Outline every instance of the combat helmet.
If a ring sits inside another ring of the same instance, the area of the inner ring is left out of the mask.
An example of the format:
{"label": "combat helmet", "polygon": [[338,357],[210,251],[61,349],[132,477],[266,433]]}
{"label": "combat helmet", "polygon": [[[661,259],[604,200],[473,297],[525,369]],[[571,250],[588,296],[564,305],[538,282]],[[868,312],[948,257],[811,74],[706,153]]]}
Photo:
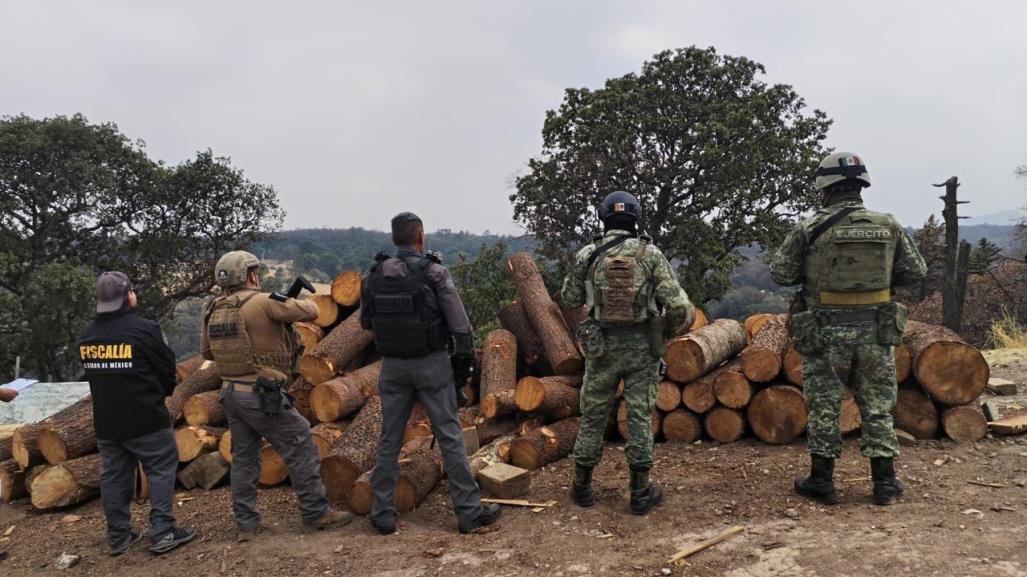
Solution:
{"label": "combat helmet", "polygon": [[866,166],[860,156],[850,152],[835,152],[822,160],[815,173],[815,185],[817,190],[822,190],[834,184],[851,179],[860,181],[866,187],[872,186]]}
{"label": "combat helmet", "polygon": [[222,256],[215,265],[214,278],[216,284],[225,289],[237,287],[245,284],[248,270],[259,265],[259,261],[254,254],[244,251],[231,251]]}
{"label": "combat helmet", "polygon": [[599,216],[602,221],[606,221],[610,217],[622,215],[631,216],[636,222],[641,216],[640,206],[636,198],[631,194],[625,191],[616,191],[607,195],[604,199],[599,208]]}

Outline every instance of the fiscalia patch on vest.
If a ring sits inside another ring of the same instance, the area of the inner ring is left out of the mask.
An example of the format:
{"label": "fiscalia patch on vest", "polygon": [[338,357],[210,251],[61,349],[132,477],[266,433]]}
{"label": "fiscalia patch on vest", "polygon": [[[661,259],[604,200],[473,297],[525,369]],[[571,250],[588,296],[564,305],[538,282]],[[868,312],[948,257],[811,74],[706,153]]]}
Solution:
{"label": "fiscalia patch on vest", "polygon": [[112,343],[108,344],[84,345],[80,346],[80,359],[85,369],[130,369],[134,367],[133,346],[129,343]]}
{"label": "fiscalia patch on vest", "polygon": [[845,242],[890,241],[893,237],[893,233],[890,228],[881,226],[846,226],[842,227],[835,227],[833,231],[835,242]]}
{"label": "fiscalia patch on vest", "polygon": [[211,339],[215,339],[235,337],[239,336],[239,330],[237,322],[220,322],[218,323],[210,323],[208,326],[208,337]]}
{"label": "fiscalia patch on vest", "polygon": [[409,314],[414,312],[414,300],[413,295],[407,294],[400,295],[374,295],[374,309],[375,313],[390,314]]}

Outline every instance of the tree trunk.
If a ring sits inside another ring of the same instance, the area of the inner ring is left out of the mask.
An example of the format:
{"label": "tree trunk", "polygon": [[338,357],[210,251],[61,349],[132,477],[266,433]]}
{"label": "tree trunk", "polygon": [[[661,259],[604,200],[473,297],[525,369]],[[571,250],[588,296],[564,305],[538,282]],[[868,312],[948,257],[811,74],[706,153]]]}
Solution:
{"label": "tree trunk", "polygon": [[988,423],[983,413],[979,407],[973,404],[948,407],[943,410],[941,417],[941,423],[945,433],[952,440],[960,443],[967,442],[975,442],[984,438],[988,431]]}
{"label": "tree trunk", "polygon": [[469,457],[469,464],[473,475],[477,476],[480,471],[496,463],[508,463],[509,459],[510,445],[518,438],[518,434],[509,434],[496,438]]}
{"label": "tree trunk", "polygon": [[803,385],[802,368],[802,356],[795,348],[793,340],[789,345],[783,358],[783,362],[782,371],[789,383],[800,387]]}
{"label": "tree trunk", "polygon": [[180,462],[187,463],[208,452],[218,450],[220,440],[226,429],[207,426],[187,426],[176,430],[174,434]]}
{"label": "tree trunk", "polygon": [[42,471],[32,480],[31,501],[36,509],[47,510],[79,504],[99,495],[101,466],[101,460],[99,454],[91,454],[48,467]]}
{"label": "tree trunk", "polygon": [[311,411],[310,402],[310,396],[314,386],[300,375],[296,375],[291,382],[287,386],[286,390],[293,398],[293,406],[303,417],[312,423],[318,422]]}
{"label": "tree trunk", "polygon": [[320,384],[333,378],[338,370],[342,370],[350,362],[362,354],[364,350],[373,340],[373,331],[364,330],[360,323],[360,313],[358,309],[323,338],[312,351],[305,352],[298,364],[298,369],[305,379],[315,385]]}
{"label": "tree trunk", "polygon": [[185,402],[193,395],[220,388],[222,381],[217,373],[215,363],[209,362],[192,374],[175,388],[172,394],[164,401],[168,410],[173,424],[177,423],[182,417]]}
{"label": "tree trunk", "polygon": [[840,415],[840,430],[843,435],[859,431],[861,426],[861,414],[852,392],[848,387],[845,387],[842,395]]}
{"label": "tree trunk", "polygon": [[908,346],[913,356],[913,374],[929,396],[937,402],[950,406],[966,404],[979,397],[986,387],[990,374],[990,369],[982,354],[951,331],[942,327],[909,320],[903,343]]}
{"label": "tree trunk", "polygon": [[747,341],[751,342],[754,337],[768,320],[774,316],[773,314],[765,313],[759,313],[747,317],[743,323],[747,334]]}
{"label": "tree trunk", "polygon": [[717,370],[714,379],[714,394],[718,402],[723,406],[734,409],[743,409],[748,405],[754,392],[754,388],[742,371],[740,362],[736,359]]}
{"label": "tree trunk", "polygon": [[491,394],[483,398],[480,407],[485,418],[494,419],[500,416],[509,415],[516,413],[518,409],[515,398],[515,390],[502,391],[498,394]]}
{"label": "tree trunk", "polygon": [[312,351],[316,346],[324,337],[324,329],[316,324],[309,322],[295,322],[293,328],[299,341],[305,351]]}
{"label": "tree trunk", "polygon": [[260,473],[258,481],[263,486],[270,487],[278,485],[285,482],[288,478],[288,471],[287,464],[278,452],[266,439],[262,439],[260,452],[261,464]]}
{"label": "tree trunk", "polygon": [[575,338],[571,335],[565,324],[559,308],[549,296],[536,263],[529,253],[522,252],[512,256],[509,260],[509,266],[512,272],[518,295],[530,322],[542,341],[544,355],[556,374],[575,374],[581,371],[584,362]]}
{"label": "tree trunk", "polygon": [[491,419],[484,419],[476,425],[479,441],[479,443],[485,444],[490,443],[497,439],[518,431],[519,425],[516,415],[508,415]]}
{"label": "tree trunk", "polygon": [[318,317],[313,321],[318,327],[326,328],[336,324],[340,316],[339,306],[332,297],[332,295],[316,294],[308,297],[310,301],[315,303],[318,308]]}
{"label": "tree trunk", "polygon": [[686,384],[682,389],[682,403],[685,407],[693,412],[700,414],[706,413],[716,405],[716,398],[714,388],[714,383],[718,373],[715,372],[704,376],[699,379]]}
{"label": "tree trunk", "polygon": [[747,409],[748,421],[755,435],[764,442],[770,444],[786,444],[796,441],[805,430],[808,418],[807,405],[800,389],[786,385],[774,385],[760,391],[754,396]]}
{"label": "tree trunk", "polygon": [[516,385],[515,398],[516,407],[522,411],[537,414],[549,420],[557,420],[580,415],[580,390],[567,382],[580,382],[580,378],[565,376],[561,377],[525,377]]}
{"label": "tree trunk", "polygon": [[198,486],[209,491],[228,478],[230,470],[228,462],[217,452],[211,452],[198,457],[178,473],[177,480],[187,489],[192,489]]}
{"label": "tree trunk", "polygon": [[[616,419],[618,432],[623,439],[628,440],[630,435],[626,401],[622,400],[618,405]],[[651,428],[653,437],[656,438],[662,429],[662,421],[663,415],[659,410],[654,410],[651,416]]]}
{"label": "tree trunk", "polygon": [[8,459],[0,462],[0,502],[9,502],[26,496],[25,474],[16,461],[12,459]]}
{"label": "tree trunk", "polygon": [[[415,441],[404,447],[399,457],[399,474],[394,495],[394,504],[398,513],[405,513],[414,509],[440,482],[443,472],[443,465],[440,450],[430,448],[430,442]],[[355,513],[363,515],[370,513],[374,495],[370,482],[370,471],[362,474],[354,483],[349,500],[350,509]]]}
{"label": "tree trunk", "polygon": [[[92,432],[91,407],[91,396],[88,395],[75,403],[37,423],[23,425],[14,431],[11,448],[12,457],[18,462],[22,469],[29,469],[45,461],[39,442],[39,436],[46,426],[52,423],[59,423],[62,427],[69,423],[77,423],[85,405],[89,405],[89,428]],[[93,437],[93,448],[95,451],[95,431]],[[75,442],[84,441],[79,439]]]}
{"label": "tree trunk", "polygon": [[745,419],[740,411],[732,409],[726,407],[718,406],[708,413],[704,419],[704,425],[707,432],[711,438],[721,443],[731,443],[736,441],[741,438],[745,431]]}
{"label": "tree trunk", "polygon": [[319,455],[319,459],[324,459],[329,453],[332,447],[344,434],[347,427],[347,423],[328,422],[318,424],[311,429],[312,436]]}
{"label": "tree trunk", "polygon": [[37,440],[39,449],[45,459],[52,465],[97,451],[96,436],[93,420],[93,408],[91,397],[88,396],[43,421]]}
{"label": "tree trunk", "polygon": [[231,465],[233,460],[231,439],[232,435],[231,430],[226,430],[219,440],[218,448],[218,452],[226,462]]}
{"label": "tree trunk", "polygon": [[371,396],[344,434],[332,447],[328,455],[322,460],[321,469],[322,480],[330,501],[348,501],[350,491],[355,480],[364,472],[370,470],[374,463],[380,440],[382,428],[382,408],[380,399],[376,396]]}
{"label": "tree trunk", "polygon": [[510,396],[517,386],[517,340],[513,333],[504,329],[498,329],[487,333],[482,350],[480,394],[483,400],[483,409],[487,406],[490,412],[486,412],[486,417],[490,418],[514,412],[509,402]]}
{"label": "tree trunk", "polygon": [[560,290],[552,297],[559,307],[566,326],[569,330],[571,335],[576,338],[576,332],[578,327],[581,322],[588,318],[588,308],[584,305],[575,309],[572,309],[566,306],[562,299],[562,294]]}
{"label": "tree trunk", "polygon": [[187,379],[188,377],[201,368],[206,361],[201,355],[197,354],[176,364],[176,383],[181,383]]}
{"label": "tree trunk", "polygon": [[702,423],[699,417],[693,413],[685,409],[678,409],[668,412],[663,416],[662,425],[662,430],[665,438],[668,442],[693,443],[701,438],[702,430]]}
{"label": "tree trunk", "polygon": [[906,386],[899,388],[894,416],[894,427],[912,435],[917,439],[931,439],[936,438],[939,425],[939,417],[937,409],[933,402],[917,388]]}
{"label": "tree trunk", "polygon": [[535,470],[543,466],[566,456],[572,450],[579,428],[579,418],[569,418],[528,432],[512,442],[510,448],[510,458],[513,465],[530,470]]}
{"label": "tree trunk", "polygon": [[220,401],[220,390],[213,390],[194,395],[187,400],[183,407],[183,413],[186,421],[189,425],[196,426],[209,425],[213,426],[225,424],[226,418],[223,407]]}
{"label": "tree trunk", "polygon": [[678,408],[682,402],[682,386],[675,382],[670,380],[659,381],[656,400],[656,407],[665,412],[671,412]]}
{"label": "tree trunk", "polygon": [[357,271],[345,271],[338,274],[334,279],[331,286],[331,295],[334,301],[339,305],[343,307],[352,307],[356,305],[360,302],[362,287],[362,280],[361,273]]}
{"label": "tree trunk", "polygon": [[746,346],[746,334],[743,325],[735,320],[727,319],[718,319],[713,323],[672,341],[668,344],[665,358],[667,365],[667,375],[673,380],[683,383],[690,382],[709,372],[729,358],[733,357]]}
{"label": "tree trunk", "polygon": [[25,471],[24,480],[26,493],[31,495],[32,485],[32,481],[45,470],[51,466],[47,463],[43,463],[35,466]]}
{"label": "tree trunk", "polygon": [[378,361],[363,368],[329,380],[315,386],[310,395],[309,400],[311,411],[317,421],[326,423],[335,421],[359,411],[364,405],[369,397],[377,395],[377,389],[382,363]]}
{"label": "tree trunk", "polygon": [[503,328],[511,332],[516,337],[518,350],[526,364],[533,366],[537,365],[543,356],[542,347],[542,342],[538,334],[531,325],[524,308],[520,301],[515,301],[498,312],[498,317]]}
{"label": "tree trunk", "polygon": [[783,357],[791,339],[786,323],[786,315],[776,315],[766,321],[754,336],[751,343],[741,353],[742,370],[750,381],[757,382],[769,382],[776,378],[781,372]]}
{"label": "tree trunk", "polygon": [[896,377],[897,383],[902,383],[909,379],[912,371],[912,354],[908,346],[904,344],[894,347],[894,351],[896,370]]}
{"label": "tree trunk", "polygon": [[13,458],[12,446],[13,444],[13,436],[8,436],[0,441],[0,461],[5,461]]}

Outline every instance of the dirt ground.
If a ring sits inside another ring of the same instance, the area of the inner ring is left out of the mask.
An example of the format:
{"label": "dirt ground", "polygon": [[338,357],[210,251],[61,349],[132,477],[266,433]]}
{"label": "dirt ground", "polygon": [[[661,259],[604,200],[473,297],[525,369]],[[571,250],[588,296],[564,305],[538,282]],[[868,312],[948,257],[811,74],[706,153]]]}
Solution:
{"label": "dirt ground", "polygon": [[[41,515],[30,512],[24,501],[0,510],[0,535],[12,526],[11,534],[0,539],[0,550],[9,554],[0,564],[0,575],[252,576],[305,575],[374,575],[391,577],[544,575],[558,577],[593,575],[732,577],[896,576],[1027,577],[1027,437],[1019,436],[957,446],[949,441],[928,441],[904,448],[897,467],[908,488],[903,503],[890,507],[875,507],[870,501],[869,468],[854,439],[848,439],[836,473],[842,503],[831,508],[817,507],[792,493],[792,478],[804,471],[808,463],[804,443],[776,448],[748,440],[734,444],[657,445],[655,476],[666,488],[666,503],[646,518],[627,514],[627,471],[621,446],[611,445],[596,475],[599,503],[592,509],[576,509],[566,498],[571,464],[565,459],[534,474],[531,500],[558,502],[541,513],[509,507],[493,532],[460,536],[443,487],[438,488],[416,511],[402,517],[399,533],[386,537],[376,535],[365,517],[338,531],[301,535],[291,489],[283,487],[262,491],[260,505],[268,530],[251,543],[235,544],[228,489],[184,493],[176,512],[182,524],[198,528],[203,536],[196,542],[160,558],[151,557],[142,543],[121,558],[107,558],[103,540],[103,518],[97,501],[71,511]],[[676,567],[665,563],[674,552],[735,525],[744,526],[745,532],[690,558],[687,565]],[[1025,362],[1018,358],[993,360],[993,375],[1015,380],[1024,394]],[[53,566],[62,551],[83,556],[80,564],[62,573]],[[145,526],[145,508],[135,507],[136,526]],[[1027,404],[1023,395],[1002,401],[1008,407]],[[70,513],[82,518],[70,524],[61,519]]]}

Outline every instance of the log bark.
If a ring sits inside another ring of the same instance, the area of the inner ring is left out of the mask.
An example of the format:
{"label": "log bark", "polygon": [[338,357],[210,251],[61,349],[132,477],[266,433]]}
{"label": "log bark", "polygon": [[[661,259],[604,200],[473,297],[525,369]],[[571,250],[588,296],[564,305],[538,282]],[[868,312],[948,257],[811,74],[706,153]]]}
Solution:
{"label": "log bark", "polygon": [[197,426],[209,425],[214,426],[225,424],[226,418],[223,407],[220,401],[220,390],[213,390],[194,395],[187,400],[183,407],[183,414],[188,425]]}
{"label": "log bark", "polygon": [[293,398],[293,406],[303,417],[312,423],[316,423],[317,421],[312,412],[310,406],[310,396],[314,386],[300,375],[296,375],[293,379],[291,383],[287,385],[287,391]]}
{"label": "log bark", "polygon": [[27,494],[25,482],[25,472],[20,467],[16,461],[12,459],[8,459],[0,462],[0,502],[9,502],[23,497]]}
{"label": "log bark", "polygon": [[201,456],[193,461],[176,475],[178,480],[186,489],[192,489],[198,486],[209,491],[228,478],[230,470],[230,466],[218,452],[211,452]]}
{"label": "log bark", "polygon": [[560,420],[580,414],[580,392],[578,388],[567,383],[572,380],[581,381],[576,377],[526,377],[518,381],[515,392],[515,399],[516,407],[522,411],[536,414],[550,420]]}
{"label": "log bark", "polygon": [[317,421],[322,422],[332,422],[357,412],[363,407],[369,397],[377,395],[377,388],[382,362],[378,361],[363,368],[329,380],[315,386],[310,395],[309,400],[311,411]]}
{"label": "log bark", "polygon": [[40,452],[49,463],[54,464],[95,452],[97,451],[96,437],[93,420],[93,408],[91,397],[87,396],[63,410],[44,420],[38,434],[37,441]]}
{"label": "log bark", "polygon": [[360,311],[357,310],[325,336],[312,351],[305,352],[298,364],[298,369],[305,379],[316,386],[331,379],[350,362],[362,354],[364,350],[373,340],[373,332],[363,329],[360,323]]}
{"label": "log bark", "polygon": [[305,351],[312,351],[316,346],[324,337],[324,329],[316,324],[308,322],[295,322],[293,328],[299,341]]}
{"label": "log bark", "polygon": [[[441,455],[437,448],[432,450],[429,443],[416,441],[404,447],[399,459],[399,474],[394,495],[394,504],[398,513],[405,513],[414,509],[440,482],[443,471],[443,465]],[[374,495],[370,482],[370,471],[362,474],[354,483],[349,500],[350,509],[355,513],[363,515],[370,513]]]}
{"label": "log bark", "polygon": [[[618,404],[616,417],[617,425],[617,431],[623,439],[628,440],[630,435],[626,401],[622,401]],[[662,421],[663,415],[659,410],[654,410],[651,417],[651,428],[653,437],[656,438],[662,430]]]}
{"label": "log bark", "polygon": [[746,333],[742,324],[732,319],[719,319],[715,322],[668,343],[665,359],[667,366],[667,375],[673,380],[683,383],[690,382],[706,374],[725,361],[739,353],[746,346]]}
{"label": "log bark", "polygon": [[520,301],[532,326],[542,341],[544,355],[556,374],[575,374],[580,372],[583,366],[583,360],[576,339],[570,332],[565,324],[559,308],[549,296],[536,263],[529,253],[522,252],[514,255],[509,259],[509,264]]}
{"label": "log bark", "polygon": [[797,388],[786,385],[774,385],[758,392],[749,404],[747,411],[748,422],[756,436],[767,444],[786,444],[796,441],[805,430],[808,418],[807,408],[802,392]]}
{"label": "log bark", "polygon": [[482,349],[480,393],[483,400],[483,409],[488,406],[489,412],[484,413],[490,418],[514,412],[508,401],[511,394],[517,386],[517,341],[514,334],[504,329],[496,329],[487,334]]}
{"label": "log bark", "polygon": [[46,469],[51,466],[47,463],[42,463],[44,464],[37,465],[25,471],[25,476],[24,478],[26,493],[31,495],[32,481],[41,473]]}
{"label": "log bark", "polygon": [[716,405],[716,398],[714,388],[714,384],[717,374],[713,373],[686,384],[682,389],[682,403],[685,407],[693,412],[700,414],[706,413]]}
{"label": "log bark", "polygon": [[[46,426],[51,423],[65,423],[75,419],[74,415],[79,415],[85,410],[83,406],[89,403],[90,417],[89,423],[91,428],[91,397],[87,396],[49,417],[37,423],[24,425],[16,429],[13,434],[11,448],[12,457],[18,462],[22,469],[29,469],[46,461],[39,445],[39,435]],[[95,432],[94,432],[93,447],[95,451]]]}
{"label": "log bark", "polygon": [[912,435],[917,439],[931,439],[936,438],[939,425],[939,417],[937,408],[931,400],[917,388],[910,386],[902,386],[898,391],[896,407],[894,413],[894,428],[903,430]]}
{"label": "log bark", "polygon": [[692,443],[701,438],[703,428],[702,422],[698,416],[691,412],[685,409],[678,409],[667,413],[663,416],[662,423],[662,429],[665,439],[669,442]]}
{"label": "log bark", "polygon": [[187,426],[176,430],[174,434],[180,462],[187,463],[208,452],[218,450],[220,440],[227,429],[205,426]]}
{"label": "log bark", "polygon": [[497,439],[518,431],[520,426],[516,415],[508,415],[491,419],[482,419],[480,423],[476,424],[479,439],[479,443],[484,444],[490,443]]}
{"label": "log bark", "polygon": [[776,315],[772,318],[767,319],[759,330],[753,337],[752,341],[742,352],[740,356],[744,373],[749,380],[755,382],[769,382],[776,378],[781,372],[784,354],[790,342],[790,337],[786,322],[786,315]]}
{"label": "log bark", "polygon": [[542,342],[536,331],[531,325],[524,308],[520,301],[514,301],[499,311],[498,317],[503,328],[511,332],[516,337],[518,350],[525,363],[531,366],[536,366],[543,357],[542,348]]}
{"label": "log bark", "polygon": [[682,402],[682,386],[675,382],[670,380],[662,380],[658,385],[656,401],[655,403],[657,408],[665,412],[671,412],[678,408]]}
{"label": "log bark", "polygon": [[535,470],[543,466],[566,456],[572,450],[579,428],[579,418],[568,418],[540,428],[527,432],[512,442],[509,451],[511,463],[516,466],[530,470]]}
{"label": "log bark", "polygon": [[907,345],[902,344],[894,347],[894,351],[896,370],[896,377],[897,383],[902,383],[908,380],[912,372],[912,353]]}
{"label": "log bark", "polygon": [[840,415],[840,430],[843,435],[859,431],[861,426],[861,415],[859,409],[852,392],[848,387],[845,387],[842,395]]}
{"label": "log bark", "polygon": [[505,415],[510,415],[516,413],[518,408],[516,402],[515,395],[516,389],[503,391],[498,394],[491,394],[483,398],[481,402],[481,409],[484,416],[489,419],[493,419]]}
{"label": "log bark", "polygon": [[561,292],[557,291],[552,297],[559,307],[566,326],[569,330],[571,335],[576,338],[576,334],[579,324],[588,317],[588,308],[583,305],[575,309],[568,307],[563,301]]}
{"label": "log bark", "polygon": [[704,417],[704,427],[711,438],[716,441],[723,443],[731,443],[736,441],[741,438],[745,431],[745,419],[740,411],[721,406],[717,406]]}
{"label": "log bark", "polygon": [[328,455],[322,460],[321,473],[329,501],[348,501],[353,482],[364,472],[370,470],[374,463],[380,440],[382,427],[381,401],[377,396],[370,397],[344,434],[332,447]]}
{"label": "log bark", "polygon": [[202,367],[192,374],[175,388],[172,394],[166,399],[165,403],[173,423],[177,423],[182,417],[185,401],[194,395],[204,392],[220,388],[222,382],[216,371],[216,367],[214,361],[207,361]]}
{"label": "log bark", "polygon": [[319,455],[319,459],[324,459],[329,453],[332,447],[344,434],[347,427],[347,423],[337,422],[331,422],[327,423],[321,423],[315,426],[311,430],[312,436]]}
{"label": "log bark", "polygon": [[761,313],[748,316],[743,323],[746,330],[748,342],[751,342],[754,337],[768,320],[774,316],[773,314],[765,313]]}
{"label": "log bark", "polygon": [[754,388],[742,371],[740,362],[736,359],[717,370],[713,380],[714,395],[720,404],[730,409],[744,409],[750,401],[754,392]]}
{"label": "log bark", "polygon": [[176,382],[181,383],[187,379],[188,377],[201,368],[205,361],[205,360],[202,356],[197,354],[182,361],[176,364]]}
{"label": "log bark", "polygon": [[36,509],[47,510],[79,504],[99,495],[100,483],[101,462],[99,454],[92,454],[47,467],[32,479],[31,502]]}
{"label": "log bark", "polygon": [[0,461],[5,461],[13,458],[12,446],[13,444],[13,436],[8,436],[0,441]]}
{"label": "log bark", "polygon": [[979,441],[987,435],[988,429],[988,423],[980,408],[974,404],[968,404],[959,406],[947,407],[942,411],[941,422],[945,434],[954,441],[961,443]]}
{"label": "log bark", "polygon": [[343,307],[352,307],[356,305],[360,302],[362,287],[362,280],[361,273],[357,271],[345,271],[338,274],[334,279],[331,286],[331,295],[334,301],[339,305]]}
{"label": "log bark", "polygon": [[340,316],[339,306],[332,297],[331,295],[315,294],[308,298],[318,306],[318,317],[312,322],[321,328],[326,328],[336,324]]}
{"label": "log bark", "polygon": [[980,396],[986,387],[990,376],[988,363],[977,349],[966,343],[955,333],[943,327],[913,321],[909,321],[904,337],[904,343],[913,355],[912,372],[927,394],[937,402],[950,406],[967,404]]}

